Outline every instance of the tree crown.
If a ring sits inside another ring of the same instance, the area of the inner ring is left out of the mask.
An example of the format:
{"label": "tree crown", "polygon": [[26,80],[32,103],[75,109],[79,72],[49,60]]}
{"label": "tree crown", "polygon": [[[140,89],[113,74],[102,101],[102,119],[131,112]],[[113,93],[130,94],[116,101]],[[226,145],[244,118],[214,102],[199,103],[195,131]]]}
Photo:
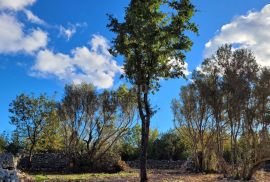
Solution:
{"label": "tree crown", "polygon": [[116,33],[116,37],[113,41],[114,46],[110,51],[115,55],[124,55],[124,66],[125,76],[132,84],[148,86],[153,91],[159,88],[159,81],[162,77],[166,79],[184,76],[183,71],[184,66],[185,52],[190,50],[192,43],[189,37],[185,34],[187,30],[197,33],[198,32],[196,24],[190,22],[196,8],[191,4],[189,0],[183,0],[179,1],[173,0],[154,0],[148,1],[132,0],[126,10],[126,14],[123,23],[121,23],[115,18],[109,15],[110,21],[108,26],[112,32]]}

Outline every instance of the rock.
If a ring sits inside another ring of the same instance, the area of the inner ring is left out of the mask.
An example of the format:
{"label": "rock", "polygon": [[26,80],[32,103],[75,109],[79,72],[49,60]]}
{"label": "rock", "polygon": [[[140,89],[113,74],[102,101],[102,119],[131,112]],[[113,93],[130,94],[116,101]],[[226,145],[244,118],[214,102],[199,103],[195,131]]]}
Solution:
{"label": "rock", "polygon": [[5,169],[0,169],[0,180],[4,180],[7,176],[8,178],[8,171]]}
{"label": "rock", "polygon": [[183,172],[193,172],[191,173],[195,172],[199,172],[198,171],[196,167],[196,165],[193,159],[194,158],[189,157],[183,164],[184,165],[182,165],[180,170]]}
{"label": "rock", "polygon": [[19,179],[17,175],[17,171],[14,169],[16,168],[14,160],[14,156],[12,154],[8,153],[3,153],[5,154],[0,154],[0,182],[4,181],[5,182],[19,182]]}
{"label": "rock", "polygon": [[0,181],[3,182],[1,181],[8,182],[19,182],[19,178],[18,178],[16,170],[0,169]]}
{"label": "rock", "polygon": [[14,156],[10,153],[3,153],[5,154],[0,154],[0,168],[5,169],[15,169],[14,158]]}

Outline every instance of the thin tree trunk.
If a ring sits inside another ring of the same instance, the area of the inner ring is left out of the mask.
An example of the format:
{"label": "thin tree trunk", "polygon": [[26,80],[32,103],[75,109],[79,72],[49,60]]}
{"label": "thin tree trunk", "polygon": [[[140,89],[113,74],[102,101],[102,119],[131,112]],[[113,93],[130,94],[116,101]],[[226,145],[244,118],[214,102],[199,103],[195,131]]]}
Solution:
{"label": "thin tree trunk", "polygon": [[141,182],[144,182],[148,180],[147,175],[147,151],[148,147],[149,133],[149,120],[146,120],[146,121],[142,123],[142,127],[141,134],[142,137],[141,142],[141,149],[140,162],[140,166],[141,174],[140,172]]}
{"label": "thin tree trunk", "polygon": [[148,180],[147,175],[147,155],[149,136],[149,131],[151,114],[151,110],[148,99],[148,94],[147,92],[143,93],[143,99],[142,96],[142,92],[141,87],[142,86],[138,85],[137,99],[138,103],[139,114],[142,122],[141,137],[141,142],[140,161],[140,180],[141,182],[145,182]]}
{"label": "thin tree trunk", "polygon": [[32,145],[30,148],[29,153],[28,160],[28,164],[29,170],[32,166],[32,159],[34,146]]}

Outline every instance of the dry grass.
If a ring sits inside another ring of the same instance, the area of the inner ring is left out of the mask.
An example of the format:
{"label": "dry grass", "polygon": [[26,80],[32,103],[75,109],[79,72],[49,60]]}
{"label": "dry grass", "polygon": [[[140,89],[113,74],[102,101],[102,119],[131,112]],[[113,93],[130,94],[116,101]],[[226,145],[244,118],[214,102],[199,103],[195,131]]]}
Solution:
{"label": "dry grass", "polygon": [[[58,175],[32,175],[31,178],[35,181],[86,181],[99,182],[103,181],[122,182],[132,182],[139,181],[139,175],[138,171],[134,171],[128,172],[123,172],[111,174],[105,173],[80,174]],[[222,178],[222,175],[216,174],[182,174],[175,170],[149,170],[149,181],[152,182],[215,182],[217,181],[228,182],[228,180]],[[270,182],[270,173],[260,171],[256,173],[255,180],[254,178],[253,182]]]}

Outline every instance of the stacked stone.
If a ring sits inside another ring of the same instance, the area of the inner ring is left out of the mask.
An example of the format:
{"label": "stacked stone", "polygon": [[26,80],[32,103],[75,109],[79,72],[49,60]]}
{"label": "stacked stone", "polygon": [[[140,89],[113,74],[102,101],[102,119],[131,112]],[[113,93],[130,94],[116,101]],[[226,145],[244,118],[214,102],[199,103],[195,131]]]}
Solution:
{"label": "stacked stone", "polygon": [[69,161],[68,157],[62,154],[56,153],[45,153],[41,154],[35,154],[32,159],[32,166],[31,171],[36,172],[41,172],[39,171],[46,172],[64,172],[64,171],[67,167],[69,165],[68,161]]}
{"label": "stacked stone", "polygon": [[19,182],[19,180],[17,174],[16,167],[15,169],[14,157],[13,155],[8,153],[9,154],[0,154],[0,182]]}

